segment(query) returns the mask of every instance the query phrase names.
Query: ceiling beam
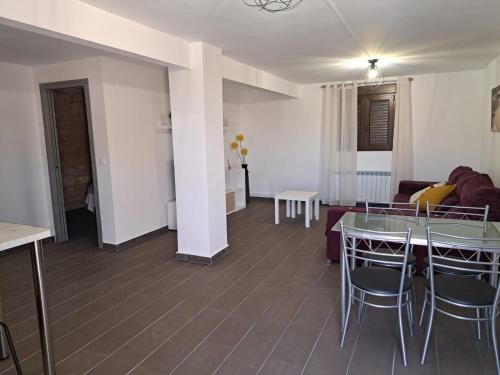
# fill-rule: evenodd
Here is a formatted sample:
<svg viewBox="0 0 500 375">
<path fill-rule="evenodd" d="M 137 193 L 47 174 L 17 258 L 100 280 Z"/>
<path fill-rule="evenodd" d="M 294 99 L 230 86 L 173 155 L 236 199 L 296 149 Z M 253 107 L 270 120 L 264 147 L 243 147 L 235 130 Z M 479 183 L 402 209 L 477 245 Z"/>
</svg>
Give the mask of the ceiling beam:
<svg viewBox="0 0 500 375">
<path fill-rule="evenodd" d="M 182 39 L 153 29 L 133 21 L 105 11 L 76 0 L 0 0 L 0 23 L 83 45 L 89 46 L 109 52 L 140 59 L 169 67 L 190 68 L 190 54 L 189 43 Z"/>
<path fill-rule="evenodd" d="M 223 57 L 223 78 L 236 82 L 262 89 L 286 95 L 292 98 L 298 98 L 300 95 L 300 85 L 290 81 L 281 78 L 256 68 L 231 59 L 227 57 Z"/>
</svg>

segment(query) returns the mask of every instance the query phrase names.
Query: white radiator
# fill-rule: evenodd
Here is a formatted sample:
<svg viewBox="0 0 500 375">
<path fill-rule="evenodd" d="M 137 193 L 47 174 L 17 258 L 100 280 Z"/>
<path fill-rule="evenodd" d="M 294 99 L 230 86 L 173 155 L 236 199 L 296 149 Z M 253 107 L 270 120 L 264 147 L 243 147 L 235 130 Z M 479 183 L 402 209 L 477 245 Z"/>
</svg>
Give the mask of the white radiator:
<svg viewBox="0 0 500 375">
<path fill-rule="evenodd" d="M 357 171 L 357 201 L 362 203 L 367 197 L 369 202 L 387 202 L 392 201 L 392 197 L 390 197 L 390 191 L 391 171 Z"/>
</svg>

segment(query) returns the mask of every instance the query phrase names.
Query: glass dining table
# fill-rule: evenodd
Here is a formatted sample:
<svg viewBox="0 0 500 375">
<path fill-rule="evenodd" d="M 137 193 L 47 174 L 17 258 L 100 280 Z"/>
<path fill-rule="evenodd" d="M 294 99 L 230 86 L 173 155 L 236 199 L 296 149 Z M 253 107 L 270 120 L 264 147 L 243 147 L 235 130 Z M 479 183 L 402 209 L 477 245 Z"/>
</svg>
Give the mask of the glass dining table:
<svg viewBox="0 0 500 375">
<path fill-rule="evenodd" d="M 468 242 L 472 244 L 479 245 L 484 241 L 481 240 L 488 240 L 488 247 L 493 247 L 498 248 L 498 252 L 500 257 L 500 222 L 488 222 L 478 221 L 445 219 L 437 217 L 432 217 L 428 219 L 424 217 L 417 218 L 413 217 L 397 215 L 388 215 L 353 212 L 346 212 L 342 217 L 330 230 L 341 232 L 341 222 L 346 226 L 375 231 L 398 232 L 406 232 L 409 227 L 412 231 L 411 240 L 411 245 L 427 246 L 427 227 L 430 226 L 433 232 L 456 236 L 472 238 Z M 341 307 L 341 315 L 340 324 L 341 330 L 344 325 L 346 310 L 346 279 L 344 263 L 344 257 L 340 255 Z"/>
</svg>

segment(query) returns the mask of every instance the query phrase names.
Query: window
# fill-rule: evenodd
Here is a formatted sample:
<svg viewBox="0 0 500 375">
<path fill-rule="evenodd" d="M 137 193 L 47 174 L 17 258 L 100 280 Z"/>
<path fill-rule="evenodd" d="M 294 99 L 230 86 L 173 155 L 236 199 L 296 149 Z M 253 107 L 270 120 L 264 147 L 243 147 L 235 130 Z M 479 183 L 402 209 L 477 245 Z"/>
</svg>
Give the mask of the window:
<svg viewBox="0 0 500 375">
<path fill-rule="evenodd" d="M 378 86 L 363 86 L 358 88 L 358 151 L 392 151 L 393 141 L 394 111 L 394 107 L 396 88 L 396 84 L 387 84 Z"/>
</svg>

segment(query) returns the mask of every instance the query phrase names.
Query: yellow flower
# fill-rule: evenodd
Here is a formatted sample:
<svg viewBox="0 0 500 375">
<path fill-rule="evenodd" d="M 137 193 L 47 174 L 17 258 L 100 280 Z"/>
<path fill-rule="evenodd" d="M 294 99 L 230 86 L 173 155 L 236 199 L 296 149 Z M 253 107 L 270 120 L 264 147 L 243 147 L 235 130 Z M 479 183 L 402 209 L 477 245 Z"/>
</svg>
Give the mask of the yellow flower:
<svg viewBox="0 0 500 375">
<path fill-rule="evenodd" d="M 231 149 L 236 150 L 238 149 L 239 145 L 237 142 L 232 142 L 231 145 Z"/>
<path fill-rule="evenodd" d="M 241 142 L 245 139 L 244 138 L 243 134 L 237 134 L 236 136 L 236 140 L 240 142 Z"/>
<path fill-rule="evenodd" d="M 241 153 L 243 156 L 247 156 L 248 154 L 248 150 L 247 148 L 243 148 L 241 151 Z"/>
</svg>

